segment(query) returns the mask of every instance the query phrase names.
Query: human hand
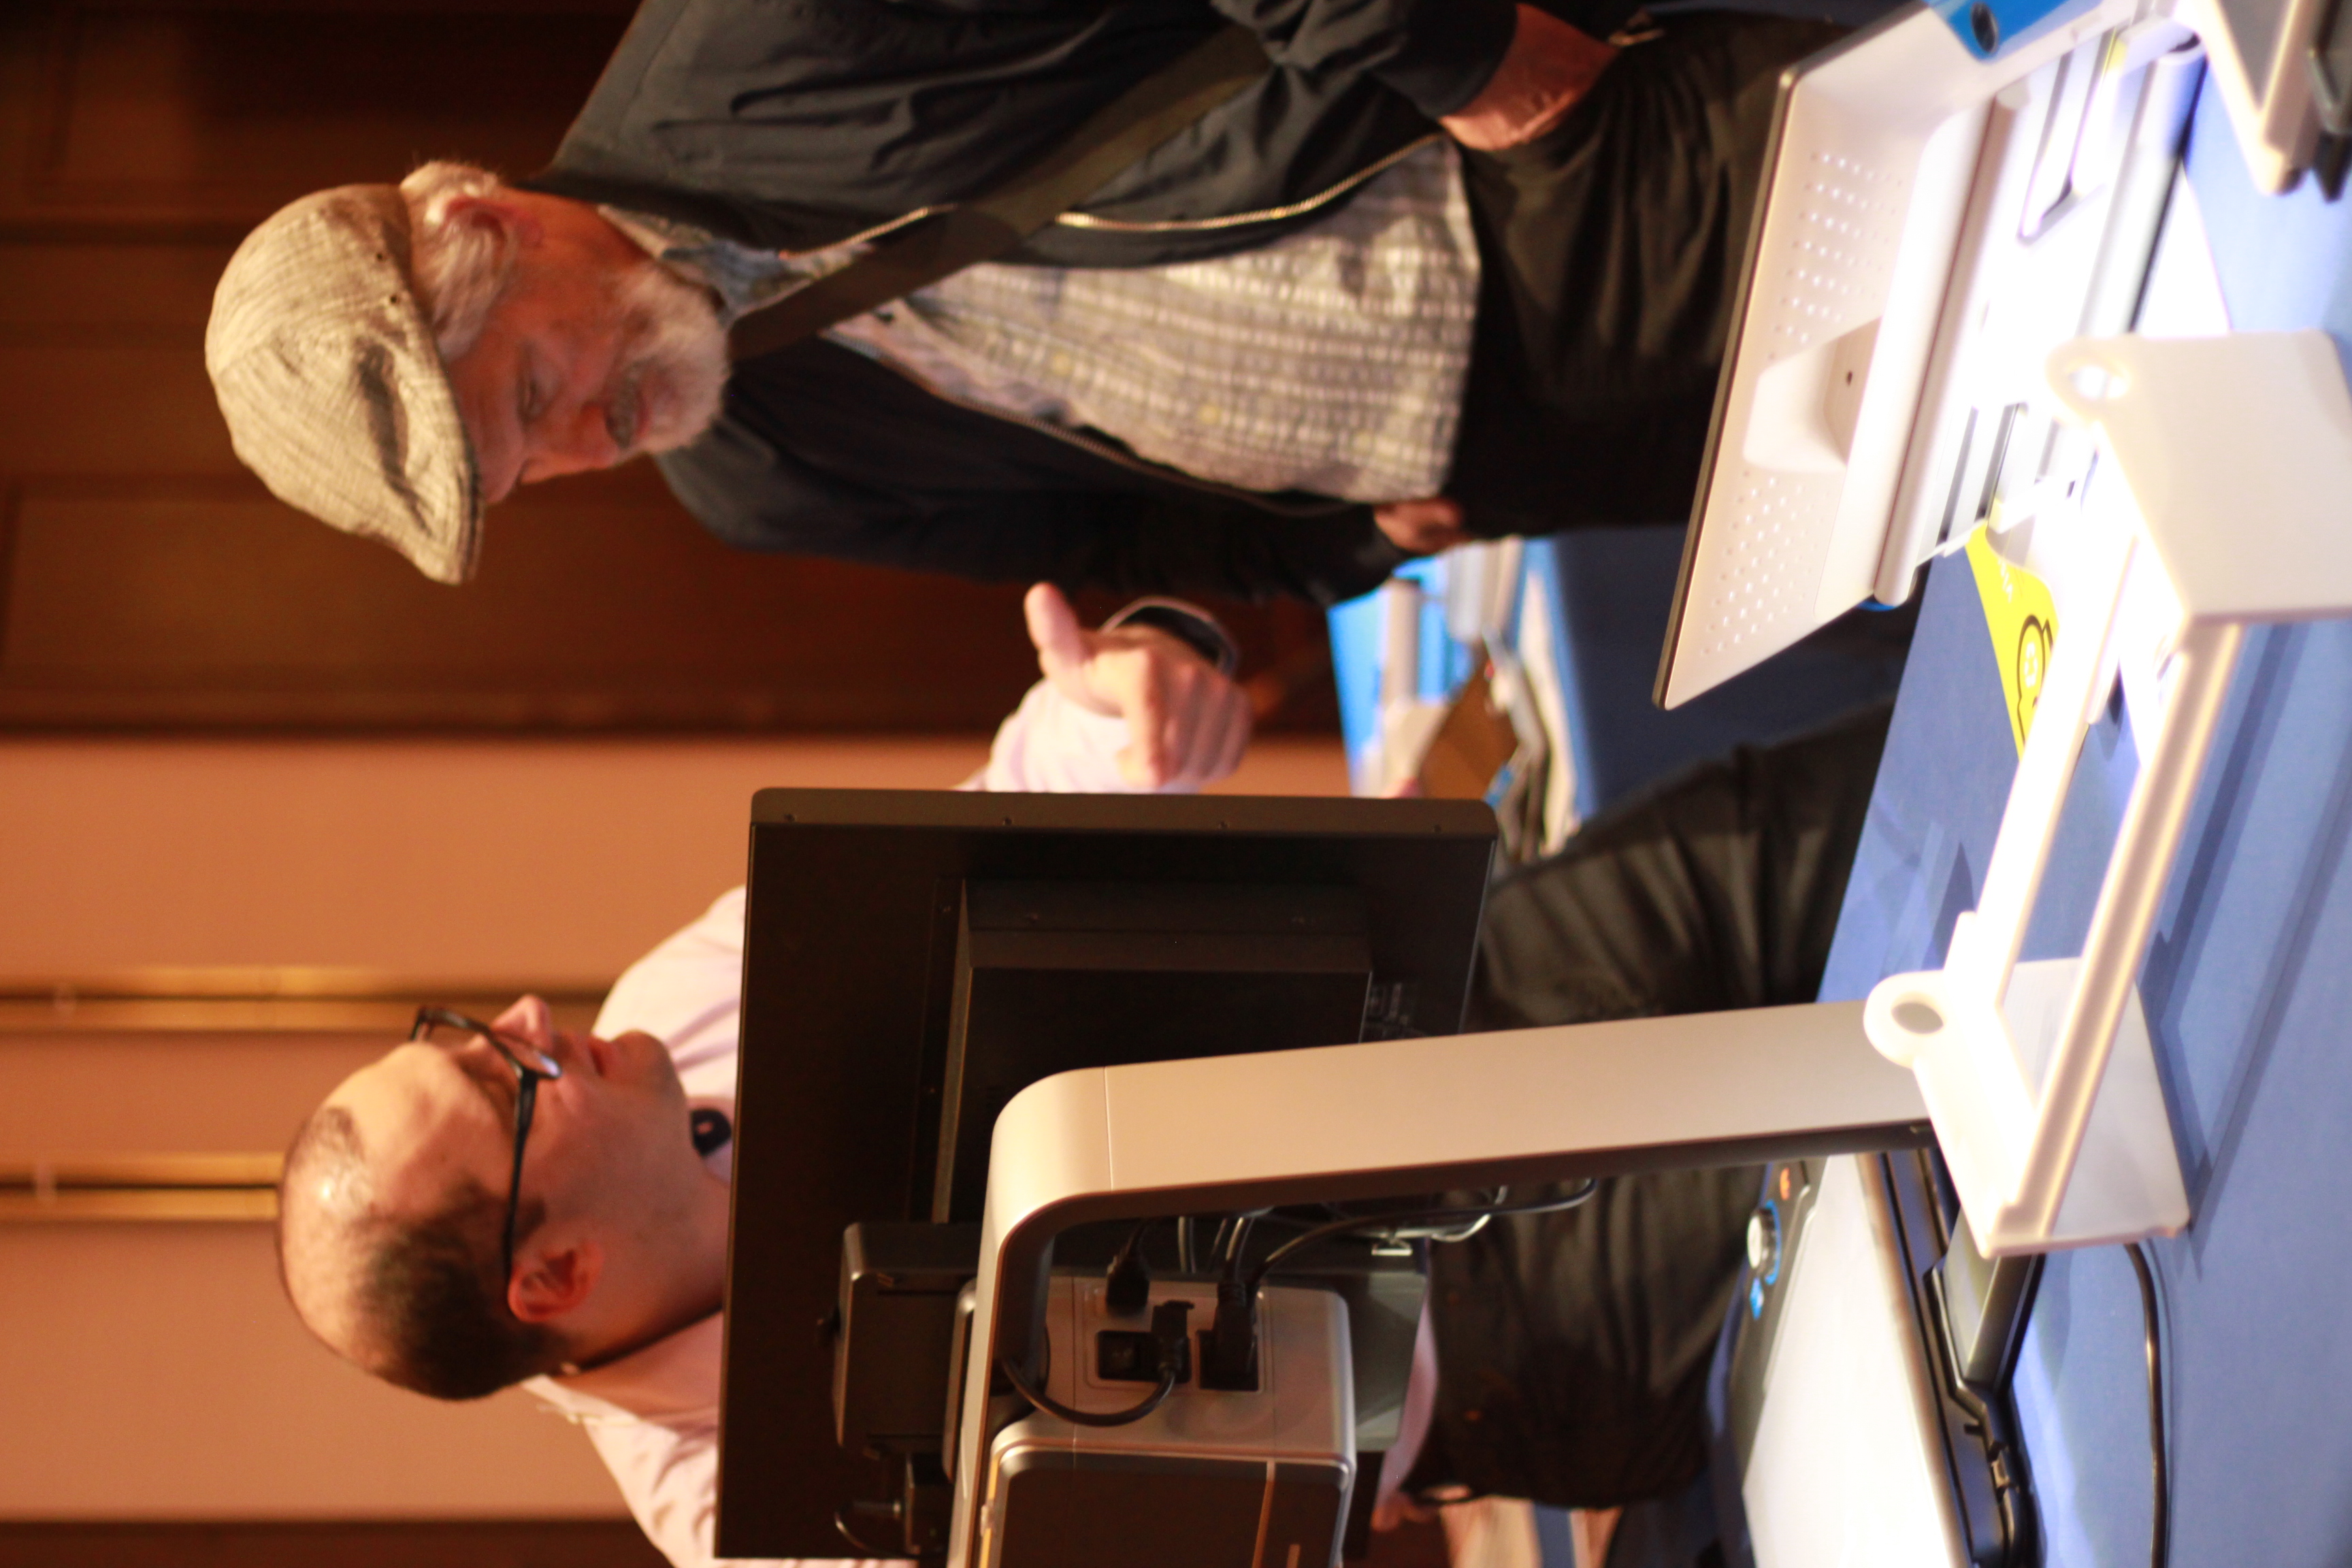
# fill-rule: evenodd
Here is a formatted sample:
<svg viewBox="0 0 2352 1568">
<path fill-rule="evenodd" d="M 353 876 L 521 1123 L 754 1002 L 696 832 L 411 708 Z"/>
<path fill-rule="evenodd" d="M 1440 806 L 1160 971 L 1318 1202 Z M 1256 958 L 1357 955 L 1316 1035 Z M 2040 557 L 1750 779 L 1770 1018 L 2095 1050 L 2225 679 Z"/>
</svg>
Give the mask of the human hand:
<svg viewBox="0 0 2352 1568">
<path fill-rule="evenodd" d="M 1463 542 L 1469 537 L 1465 529 L 1463 507 L 1452 500 L 1444 497 L 1383 503 L 1373 508 L 1376 526 L 1397 548 L 1417 554 L 1433 553 Z"/>
<path fill-rule="evenodd" d="M 1038 652 L 1041 671 L 1066 698 L 1088 710 L 1126 720 L 1130 742 L 1116 756 L 1122 777 L 1145 788 L 1197 787 L 1224 777 L 1238 765 L 1249 739 L 1252 712 L 1241 685 L 1218 671 L 1188 643 L 1155 627 L 1133 625 L 1094 631 L 1081 627 L 1066 598 L 1050 583 L 1030 588 L 1024 605 L 1029 634 Z"/>
<path fill-rule="evenodd" d="M 1619 50 L 1528 5 L 1519 4 L 1514 37 L 1500 66 L 1480 93 L 1455 113 L 1443 118 L 1439 123 L 1463 146 L 1483 151 L 1496 151 L 1525 144 L 1559 123 L 1591 88 Z"/>
</svg>

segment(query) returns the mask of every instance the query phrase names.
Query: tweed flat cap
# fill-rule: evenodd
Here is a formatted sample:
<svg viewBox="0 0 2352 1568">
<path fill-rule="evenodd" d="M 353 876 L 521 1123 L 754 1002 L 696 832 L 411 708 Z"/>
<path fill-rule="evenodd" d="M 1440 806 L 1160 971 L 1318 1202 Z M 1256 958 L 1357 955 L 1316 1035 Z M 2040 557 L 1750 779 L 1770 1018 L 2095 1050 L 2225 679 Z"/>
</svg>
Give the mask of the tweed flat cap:
<svg viewBox="0 0 2352 1568">
<path fill-rule="evenodd" d="M 399 191 L 391 185 L 350 185 L 313 194 L 280 210 L 246 238 L 220 279 L 206 334 L 205 363 L 237 455 L 279 499 L 343 531 L 381 541 L 399 551 L 429 578 L 455 584 L 470 574 L 478 556 L 483 506 L 477 465 L 430 324 L 410 281 L 410 220 Z"/>
</svg>

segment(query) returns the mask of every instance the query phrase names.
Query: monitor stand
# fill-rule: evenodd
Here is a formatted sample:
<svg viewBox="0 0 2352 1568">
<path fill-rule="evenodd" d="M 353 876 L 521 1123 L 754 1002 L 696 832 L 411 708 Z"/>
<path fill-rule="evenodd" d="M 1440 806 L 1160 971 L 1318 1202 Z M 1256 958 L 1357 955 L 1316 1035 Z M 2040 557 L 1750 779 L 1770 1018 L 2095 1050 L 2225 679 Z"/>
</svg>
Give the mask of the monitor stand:
<svg viewBox="0 0 2352 1568">
<path fill-rule="evenodd" d="M 1916 1080 L 1870 1048 L 1858 1003 L 1832 1003 L 1084 1069 L 1039 1081 L 1011 1100 L 997 1121 L 989 1174 L 972 1334 L 958 1423 L 950 1447 L 956 1484 L 948 1562 L 956 1568 L 981 1563 L 976 1500 L 989 1435 L 989 1377 L 1000 1357 L 1025 1362 L 1039 1339 L 1055 1236 L 1087 1221 L 1224 1211 L 1925 1145 L 1931 1138 Z"/>
</svg>

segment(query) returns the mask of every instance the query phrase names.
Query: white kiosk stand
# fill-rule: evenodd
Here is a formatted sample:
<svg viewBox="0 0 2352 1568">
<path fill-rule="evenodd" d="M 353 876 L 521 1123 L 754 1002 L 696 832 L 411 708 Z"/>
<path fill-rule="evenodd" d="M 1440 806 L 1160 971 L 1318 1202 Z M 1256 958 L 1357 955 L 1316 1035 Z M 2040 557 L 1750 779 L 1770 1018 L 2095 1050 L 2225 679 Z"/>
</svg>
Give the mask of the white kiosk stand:
<svg viewBox="0 0 2352 1568">
<path fill-rule="evenodd" d="M 1916 1071 L 1979 1247 L 1991 1258 L 2174 1234 L 2190 1216 L 2137 982 L 2248 625 L 2352 614 L 2352 550 L 2342 518 L 2352 487 L 2352 401 L 2331 339 L 2315 331 L 2167 341 L 2136 338 L 2075 341 L 2054 351 L 2047 368 L 2052 389 L 2072 418 L 2095 426 L 2121 482 L 2095 489 L 2074 608 L 2066 614 L 1976 910 L 1961 916 L 1942 968 L 1885 978 L 1868 1002 L 1867 1030 L 1880 1050 Z M 2121 668 L 2147 670 L 2151 710 L 2137 713 L 2144 756 L 2080 958 L 2018 961 L 2084 734 L 2105 701 Z"/>
<path fill-rule="evenodd" d="M 1002 1357 L 1025 1365 L 1042 1335 L 1054 1237 L 1077 1223 L 1519 1184 L 1925 1144 L 1929 1135 L 1916 1079 L 1870 1048 L 1858 1004 L 1815 1005 L 1101 1068 L 1066 1073 L 1034 1084 L 1006 1105 L 994 1131 L 974 1314 L 952 1451 L 955 1489 L 950 1568 L 1021 1568 L 1003 1552 L 1006 1522 L 992 1500 L 991 1373 Z M 1286 1561 L 1261 1539 L 1258 1568 L 1324 1568 Z"/>
</svg>

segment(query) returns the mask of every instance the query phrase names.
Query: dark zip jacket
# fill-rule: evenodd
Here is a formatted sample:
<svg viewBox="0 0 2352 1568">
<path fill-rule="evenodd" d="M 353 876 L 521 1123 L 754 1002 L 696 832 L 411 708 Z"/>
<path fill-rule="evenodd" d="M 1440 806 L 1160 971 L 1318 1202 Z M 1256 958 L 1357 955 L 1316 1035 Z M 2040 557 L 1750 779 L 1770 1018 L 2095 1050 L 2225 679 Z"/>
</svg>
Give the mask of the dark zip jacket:
<svg viewBox="0 0 2352 1568">
<path fill-rule="evenodd" d="M 542 191 L 677 217 L 751 245 L 794 251 L 821 247 L 981 194 L 1036 165 L 1086 119 L 1233 20 L 1257 32 L 1274 68 L 1144 158 L 1010 258 L 1067 267 L 1152 265 L 1244 250 L 1314 219 L 1328 203 L 1477 95 L 1507 50 L 1516 24 L 1511 0 L 646 0 L 549 169 L 530 184 Z"/>
<path fill-rule="evenodd" d="M 792 251 L 824 247 L 978 195 L 1032 165 L 1086 118 L 1232 19 L 1257 30 L 1274 65 L 1265 77 L 1139 162 L 1010 259 L 1066 267 L 1141 266 L 1234 253 L 1312 222 L 1482 89 L 1508 46 L 1516 19 L 1507 0 L 646 0 L 536 190 L 687 220 L 741 242 Z M 1402 557 L 1373 529 L 1369 508 L 1306 496 L 1260 497 L 1136 461 L 1113 444 L 950 404 L 850 351 L 815 342 L 737 368 L 720 425 L 702 443 L 659 459 L 672 488 L 706 525 L 728 542 L 990 579 L 1048 578 L 1066 585 L 1334 602 L 1374 587 Z"/>
</svg>

